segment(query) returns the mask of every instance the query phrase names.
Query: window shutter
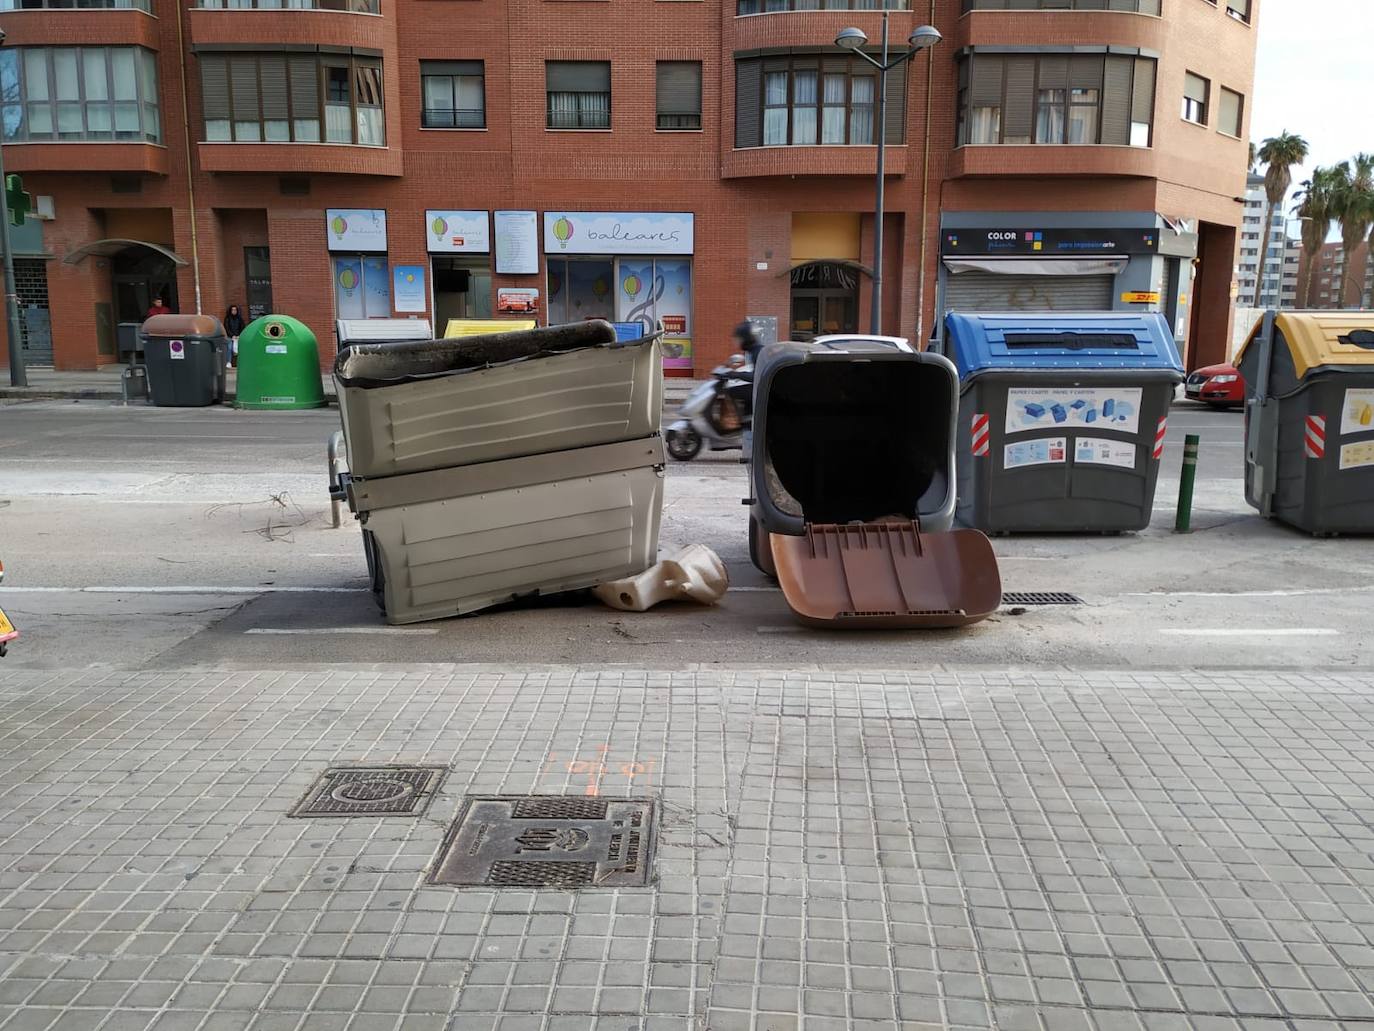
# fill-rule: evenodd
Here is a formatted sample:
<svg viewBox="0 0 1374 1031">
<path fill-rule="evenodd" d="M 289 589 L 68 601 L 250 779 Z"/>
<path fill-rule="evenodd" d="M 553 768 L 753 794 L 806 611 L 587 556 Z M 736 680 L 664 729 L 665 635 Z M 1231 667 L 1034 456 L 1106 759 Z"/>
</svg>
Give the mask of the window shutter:
<svg viewBox="0 0 1374 1031">
<path fill-rule="evenodd" d="M 886 142 L 894 144 L 905 143 L 907 80 L 907 71 L 908 63 L 904 62 L 888 73 L 887 79 L 886 114 L 885 123 Z"/>
<path fill-rule="evenodd" d="M 1156 63 L 1152 58 L 1137 58 L 1135 62 L 1135 71 L 1132 90 L 1131 121 L 1152 125 L 1155 89 Z"/>
<path fill-rule="evenodd" d="M 736 62 L 735 117 L 735 147 L 740 148 L 757 147 L 761 145 L 761 62 L 757 60 L 740 60 Z"/>
<path fill-rule="evenodd" d="M 262 102 L 262 117 L 266 120 L 284 120 L 289 119 L 287 62 L 284 55 L 264 55 L 259 58 L 260 66 Z"/>
<path fill-rule="evenodd" d="M 1029 137 L 1032 131 L 1035 83 L 1035 59 L 1031 57 L 1008 57 L 1005 63 L 1006 105 L 1003 115 L 1003 133 L 1006 138 Z"/>
<path fill-rule="evenodd" d="M 422 75 L 484 76 L 484 61 L 432 61 L 426 60 L 420 62 Z"/>
<path fill-rule="evenodd" d="M 1101 89 L 1103 85 L 1104 56 L 1099 55 L 1077 55 L 1070 58 L 1068 74 L 1068 84 L 1070 88 Z"/>
<path fill-rule="evenodd" d="M 701 83 L 702 67 L 699 62 L 658 62 L 656 67 L 657 81 L 657 113 L 669 115 L 699 115 L 701 111 Z"/>
<path fill-rule="evenodd" d="M 546 83 L 549 92 L 610 92 L 610 65 L 606 62 L 546 62 Z"/>
<path fill-rule="evenodd" d="M 1218 127 L 1220 131 L 1236 136 L 1240 135 L 1242 119 L 1242 110 L 1241 95 L 1224 87 L 1220 90 Z"/>
<path fill-rule="evenodd" d="M 1129 144 L 1132 100 L 1132 74 L 1135 58 L 1119 55 L 1111 55 L 1106 57 L 1102 99 L 1102 144 L 1124 146 Z"/>
<path fill-rule="evenodd" d="M 1206 106 L 1208 89 L 1206 80 L 1192 73 L 1185 73 L 1184 95 L 1188 98 Z"/>
<path fill-rule="evenodd" d="M 201 54 L 199 60 L 201 70 L 203 115 L 206 121 L 225 120 L 230 119 L 230 105 L 227 60 L 223 55 L 209 54 Z"/>
<path fill-rule="evenodd" d="M 1069 71 L 1069 60 L 1067 56 L 1059 55 L 1043 55 L 1039 59 L 1038 89 L 1042 90 L 1051 89 L 1064 89 L 1068 87 Z"/>
<path fill-rule="evenodd" d="M 972 107 L 998 107 L 1002 106 L 1004 61 L 1000 58 L 992 55 L 980 55 L 973 60 L 970 101 Z"/>
<path fill-rule="evenodd" d="M 318 119 L 320 110 L 319 93 L 319 68 L 315 57 L 299 56 L 291 56 L 289 62 L 290 93 L 292 113 L 294 119 Z"/>
<path fill-rule="evenodd" d="M 234 121 L 259 121 L 257 61 L 254 57 L 237 57 L 230 58 L 230 75 L 232 91 L 232 110 Z"/>
</svg>

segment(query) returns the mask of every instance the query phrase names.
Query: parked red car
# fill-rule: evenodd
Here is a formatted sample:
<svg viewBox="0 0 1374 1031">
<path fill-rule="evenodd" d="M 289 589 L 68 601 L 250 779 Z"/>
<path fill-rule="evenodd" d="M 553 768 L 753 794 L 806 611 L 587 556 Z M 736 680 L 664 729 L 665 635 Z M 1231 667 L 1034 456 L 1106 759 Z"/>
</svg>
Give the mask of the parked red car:
<svg viewBox="0 0 1374 1031">
<path fill-rule="evenodd" d="M 1199 401 L 1218 408 L 1245 405 L 1245 383 L 1238 369 L 1229 363 L 1223 363 L 1197 369 L 1188 376 L 1185 383 L 1185 395 L 1188 399 Z"/>
</svg>

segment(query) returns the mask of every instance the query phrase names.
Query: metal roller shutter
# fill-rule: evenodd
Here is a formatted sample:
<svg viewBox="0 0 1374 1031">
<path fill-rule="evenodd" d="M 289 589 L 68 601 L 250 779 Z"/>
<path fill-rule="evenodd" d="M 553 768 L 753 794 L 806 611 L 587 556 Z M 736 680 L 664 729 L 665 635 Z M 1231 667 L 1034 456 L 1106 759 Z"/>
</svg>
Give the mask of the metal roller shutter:
<svg viewBox="0 0 1374 1031">
<path fill-rule="evenodd" d="M 946 288 L 945 307 L 947 311 L 984 312 L 1019 311 L 1111 311 L 1115 277 L 1111 275 L 1065 276 L 1011 275 L 973 270 L 949 275 Z"/>
</svg>

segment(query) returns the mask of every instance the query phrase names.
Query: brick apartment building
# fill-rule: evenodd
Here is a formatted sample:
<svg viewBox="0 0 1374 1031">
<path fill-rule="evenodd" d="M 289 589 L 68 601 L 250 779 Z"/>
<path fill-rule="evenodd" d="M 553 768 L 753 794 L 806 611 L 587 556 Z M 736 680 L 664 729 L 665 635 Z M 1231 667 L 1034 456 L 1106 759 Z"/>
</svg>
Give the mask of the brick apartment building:
<svg viewBox="0 0 1374 1031">
<path fill-rule="evenodd" d="M 1352 285 L 1349 296 L 1342 298 L 1345 257 L 1343 245 L 1339 242 L 1327 242 L 1317 253 L 1312 260 L 1303 303 L 1307 307 L 1320 309 L 1374 307 L 1374 262 L 1369 261 L 1369 246 L 1367 242 L 1362 243 L 1355 249 L 1353 257 L 1356 269 L 1365 269 L 1359 297 L 1354 296 L 1355 290 Z"/>
<path fill-rule="evenodd" d="M 314 328 L 330 361 L 336 317 L 500 317 L 501 290 L 536 290 L 540 319 L 663 317 L 677 371 L 708 369 L 728 352 L 731 327 L 745 316 L 776 317 L 781 337 L 866 329 L 871 269 L 876 82 L 871 68 L 832 43 L 846 25 L 880 39 L 878 0 L 84 0 L 3 0 L 0 77 L 5 163 L 40 200 L 41 215 L 15 234 L 30 361 L 76 370 L 118 361 L 121 324 L 140 321 L 158 293 L 179 311 L 270 310 L 297 315 Z M 891 37 L 901 45 L 918 23 L 934 23 L 946 38 L 889 78 L 884 331 L 924 340 L 944 309 L 1135 307 L 1165 311 L 1196 365 L 1224 357 L 1246 181 L 1246 144 L 1259 0 L 891 0 Z"/>
</svg>

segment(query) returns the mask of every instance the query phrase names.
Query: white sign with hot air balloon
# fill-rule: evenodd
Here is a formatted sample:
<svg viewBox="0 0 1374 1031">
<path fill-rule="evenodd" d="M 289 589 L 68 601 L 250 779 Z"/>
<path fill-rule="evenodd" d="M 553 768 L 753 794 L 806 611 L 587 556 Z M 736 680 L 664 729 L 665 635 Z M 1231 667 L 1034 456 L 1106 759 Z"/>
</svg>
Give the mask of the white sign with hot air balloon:
<svg viewBox="0 0 1374 1031">
<path fill-rule="evenodd" d="M 544 216 L 544 248 L 547 255 L 569 254 L 626 255 L 692 255 L 694 244 L 694 217 L 693 213 L 637 212 L 575 212 L 545 211 Z"/>
<path fill-rule="evenodd" d="M 387 251 L 386 215 L 385 209 L 326 209 L 326 228 L 328 251 L 383 253 Z"/>
<path fill-rule="evenodd" d="M 473 252 L 484 253 L 490 252 L 490 240 L 488 212 L 484 210 L 427 210 L 425 214 L 428 252 L 435 253 Z"/>
</svg>

